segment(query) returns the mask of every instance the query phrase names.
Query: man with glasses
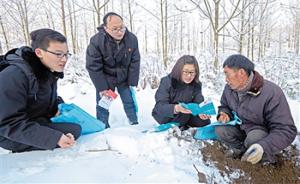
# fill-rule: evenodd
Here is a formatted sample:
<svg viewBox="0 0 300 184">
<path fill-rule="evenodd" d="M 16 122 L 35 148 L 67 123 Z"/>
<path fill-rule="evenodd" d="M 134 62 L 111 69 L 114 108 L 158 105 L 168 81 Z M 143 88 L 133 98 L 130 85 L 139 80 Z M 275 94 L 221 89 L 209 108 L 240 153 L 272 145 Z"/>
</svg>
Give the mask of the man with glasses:
<svg viewBox="0 0 300 184">
<path fill-rule="evenodd" d="M 99 100 L 105 96 L 109 96 L 109 90 L 115 91 L 116 87 L 121 98 L 125 112 L 130 124 L 133 125 L 138 124 L 138 121 L 133 97 L 131 93 L 130 86 L 138 86 L 140 63 L 140 56 L 138 46 L 138 41 L 135 35 L 127 30 L 123 22 L 123 18 L 119 15 L 113 12 L 110 12 L 105 15 L 103 19 L 103 24 L 98 29 L 98 33 L 92 37 L 88 46 L 86 54 L 86 67 L 93 83 L 96 89 L 96 103 L 97 119 L 106 124 L 106 128 L 110 127 L 108 122 L 109 112 L 107 108 L 105 108 L 98 104 Z"/>
<path fill-rule="evenodd" d="M 63 77 L 63 72 L 69 55 L 66 39 L 62 34 L 50 29 L 40 29 L 30 33 L 31 39 L 31 48 L 27 46 L 11 50 L 5 55 L 4 59 L 9 65 L 0 71 L 0 129 L 0 147 L 16 152 L 20 152 L 36 150 L 51 150 L 58 147 L 64 148 L 68 148 L 74 145 L 76 140 L 81 134 L 81 126 L 65 122 L 58 124 L 51 123 L 50 118 L 59 114 L 58 109 L 58 104 L 63 102 L 61 98 L 57 96 L 57 79 Z"/>
</svg>

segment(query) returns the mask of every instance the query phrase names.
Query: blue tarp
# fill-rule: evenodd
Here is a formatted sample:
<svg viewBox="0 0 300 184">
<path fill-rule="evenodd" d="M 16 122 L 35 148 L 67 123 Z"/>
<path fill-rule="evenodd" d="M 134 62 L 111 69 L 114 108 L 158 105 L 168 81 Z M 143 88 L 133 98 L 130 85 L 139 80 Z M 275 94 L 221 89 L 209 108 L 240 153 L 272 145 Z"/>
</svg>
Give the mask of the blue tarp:
<svg viewBox="0 0 300 184">
<path fill-rule="evenodd" d="M 72 103 L 73 104 L 67 104 L 63 103 L 58 106 L 60 113 L 58 116 L 51 118 L 52 123 L 73 123 L 78 124 L 81 126 L 82 130 L 82 135 L 101 131 L 105 129 L 105 127 L 104 123 L 103 123 L 92 116 L 79 107 Z"/>
<path fill-rule="evenodd" d="M 233 112 L 234 116 L 234 120 L 231 121 L 226 123 L 219 122 L 215 122 L 210 124 L 203 127 L 201 127 L 197 128 L 196 134 L 194 136 L 195 139 L 203 140 L 207 140 L 210 139 L 214 140 L 218 139 L 218 138 L 215 132 L 215 127 L 218 126 L 229 126 L 240 125 L 242 122 L 236 114 L 237 113 Z"/>
<path fill-rule="evenodd" d="M 178 126 L 181 124 L 177 122 L 168 122 L 170 123 L 161 124 L 148 130 L 143 131 L 143 133 L 146 133 L 159 132 L 165 131 L 173 127 Z"/>
</svg>

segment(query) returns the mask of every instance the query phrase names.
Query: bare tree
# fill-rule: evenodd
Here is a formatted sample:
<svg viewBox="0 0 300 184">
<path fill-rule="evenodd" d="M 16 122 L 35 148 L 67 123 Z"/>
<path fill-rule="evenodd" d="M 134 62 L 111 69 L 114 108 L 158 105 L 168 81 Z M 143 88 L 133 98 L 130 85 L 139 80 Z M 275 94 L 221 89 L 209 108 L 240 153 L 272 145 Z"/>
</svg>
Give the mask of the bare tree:
<svg viewBox="0 0 300 184">
<path fill-rule="evenodd" d="M 2 33 L 5 41 L 6 49 L 8 51 L 10 47 L 9 44 L 7 33 L 6 28 L 5 30 L 4 24 L 2 20 L 2 18 L 0 15 L 0 24 Z M 2 54 L 3 50 L 2 45 L 1 44 L 2 53 L 1 51 Z"/>
<path fill-rule="evenodd" d="M 24 41 L 26 45 L 29 45 L 30 40 L 29 31 L 29 24 L 28 11 L 28 7 L 27 0 L 14 0 L 5 2 L 4 3 L 5 8 L 9 9 L 9 11 L 7 11 L 8 14 L 21 29 L 21 33 L 23 34 Z"/>
<path fill-rule="evenodd" d="M 258 24 L 258 32 L 256 37 L 257 37 L 258 42 L 258 46 L 257 61 L 261 61 L 261 59 L 265 56 L 266 48 L 269 44 L 270 43 L 266 43 L 270 41 L 270 35 L 272 30 L 275 25 L 276 24 L 271 21 L 271 13 L 273 13 L 269 10 L 271 9 L 265 8 L 265 4 L 261 3 L 257 5 L 259 6 L 258 11 L 262 12 L 263 10 L 265 15 L 260 17 Z"/>
<path fill-rule="evenodd" d="M 162 52 L 162 59 L 164 67 L 167 68 L 168 64 L 168 37 L 168 26 L 167 28 L 168 22 L 168 14 L 167 7 L 168 9 L 168 4 L 167 0 L 159 0 L 158 4 L 159 8 L 160 11 L 158 12 L 150 10 L 145 7 L 144 6 L 137 3 L 135 4 L 140 7 L 155 18 L 155 20 L 158 20 L 159 22 L 160 27 L 159 27 L 161 35 L 160 38 L 160 43 L 158 39 L 156 45 L 157 54 L 158 52 L 159 56 Z M 157 38 L 159 38 L 159 33 L 157 30 Z M 160 50 L 160 46 L 161 44 L 161 48 Z"/>
<path fill-rule="evenodd" d="M 220 24 L 220 16 L 221 12 L 220 8 L 222 8 L 220 5 L 221 5 L 221 0 L 212 0 L 214 1 L 208 0 L 202 0 L 197 2 L 196 0 L 190 0 L 191 3 L 197 6 L 197 7 L 203 15 L 209 19 L 213 33 L 214 45 L 214 60 L 213 62 L 215 73 L 218 69 L 218 55 L 219 39 L 219 35 L 220 33 L 225 27 L 237 14 L 237 10 L 241 1 L 241 0 L 236 1 L 234 5 L 231 1 L 233 9 L 229 14 L 226 21 L 225 19 L 223 24 Z M 223 12 L 227 12 L 225 8 L 223 6 Z M 204 8 L 203 6 L 204 3 Z"/>
<path fill-rule="evenodd" d="M 103 10 L 104 15 L 105 14 L 108 4 L 110 0 L 103 0 L 103 2 L 100 0 L 86 0 L 84 6 L 79 3 L 76 3 L 76 7 L 77 6 L 81 9 L 90 12 L 94 13 L 93 14 L 94 26 L 94 31 L 101 23 L 101 15 L 102 15 L 101 11 Z M 81 0 L 80 2 L 82 2 Z"/>
<path fill-rule="evenodd" d="M 68 5 L 68 9 L 69 17 L 70 28 L 72 44 L 72 50 L 75 55 L 77 52 L 77 40 L 76 36 L 77 32 L 76 17 L 75 13 L 76 14 L 74 5 L 74 1 L 70 2 L 70 0 L 67 1 Z"/>
<path fill-rule="evenodd" d="M 131 4 L 131 0 L 126 1 L 128 2 L 128 11 L 129 17 L 130 29 L 133 33 L 133 16 Z"/>
<path fill-rule="evenodd" d="M 294 50 L 296 54 L 299 54 L 300 42 L 300 8 L 299 4 L 294 5 L 296 6 L 291 6 L 289 7 L 293 16 L 294 26 L 293 24 L 294 30 L 293 28 L 294 32 L 293 37 L 294 42 L 293 47 L 294 45 Z"/>
<path fill-rule="evenodd" d="M 168 38 L 167 27 L 168 21 L 167 23 L 168 14 L 167 10 L 168 4 L 167 0 L 160 0 L 160 14 L 161 20 L 160 18 L 161 24 L 161 39 L 162 47 L 163 61 L 165 69 L 167 68 L 168 62 L 168 47 L 167 49 L 168 42 Z"/>
<path fill-rule="evenodd" d="M 63 31 L 63 33 L 66 37 L 67 35 L 66 20 L 65 9 L 65 4 L 64 6 L 65 0 L 61 0 L 60 3 L 61 1 L 61 16 Z"/>
</svg>

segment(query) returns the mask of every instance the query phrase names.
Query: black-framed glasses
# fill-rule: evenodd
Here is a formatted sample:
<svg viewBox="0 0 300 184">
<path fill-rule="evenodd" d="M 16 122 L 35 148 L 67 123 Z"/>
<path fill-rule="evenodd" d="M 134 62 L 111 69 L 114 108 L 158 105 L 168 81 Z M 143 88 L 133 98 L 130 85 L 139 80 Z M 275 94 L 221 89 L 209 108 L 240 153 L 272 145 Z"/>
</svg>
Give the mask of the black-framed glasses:
<svg viewBox="0 0 300 184">
<path fill-rule="evenodd" d="M 60 52 L 56 52 L 50 51 L 46 49 L 41 49 L 52 54 L 56 55 L 58 59 L 59 58 L 62 59 L 64 57 L 68 58 L 67 59 L 72 56 L 72 54 L 68 52 L 66 53 Z"/>
<path fill-rule="evenodd" d="M 124 32 L 126 31 L 126 27 L 125 26 L 121 28 L 117 28 L 111 29 L 107 27 L 107 29 L 109 29 L 111 31 L 113 31 L 111 32 L 115 34 L 119 32 L 125 33 Z"/>
<path fill-rule="evenodd" d="M 197 75 L 196 74 L 196 72 L 194 71 L 186 71 L 184 70 L 182 71 L 183 75 L 188 76 L 188 75 L 193 76 Z"/>
</svg>

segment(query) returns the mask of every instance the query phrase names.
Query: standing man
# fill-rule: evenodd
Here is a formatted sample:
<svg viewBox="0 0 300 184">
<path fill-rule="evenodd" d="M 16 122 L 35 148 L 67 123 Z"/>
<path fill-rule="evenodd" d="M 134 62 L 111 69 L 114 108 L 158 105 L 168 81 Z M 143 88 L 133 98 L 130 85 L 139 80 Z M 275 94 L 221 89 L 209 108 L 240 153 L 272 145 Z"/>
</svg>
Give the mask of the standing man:
<svg viewBox="0 0 300 184">
<path fill-rule="evenodd" d="M 108 91 L 117 89 L 122 101 L 124 109 L 131 125 L 138 124 L 138 121 L 133 97 L 129 86 L 138 86 L 140 63 L 140 57 L 137 37 L 132 33 L 127 30 L 123 22 L 123 18 L 119 15 L 113 12 L 110 12 L 105 15 L 103 19 L 103 24 L 98 28 L 98 32 L 91 39 L 86 52 L 86 67 L 93 83 L 96 89 L 96 104 L 97 118 L 105 124 L 108 129 L 110 126 L 108 122 L 109 110 L 98 105 L 99 100 L 103 97 L 109 95 Z"/>
<path fill-rule="evenodd" d="M 227 84 L 223 92 L 221 99 L 221 105 L 219 108 L 219 113 L 217 117 L 218 121 L 225 123 L 233 119 L 232 111 L 236 112 L 243 123 L 239 126 L 217 126 L 215 130 L 220 140 L 231 148 L 229 153 L 233 157 L 239 158 L 243 155 L 242 160 L 255 164 L 261 161 L 262 164 L 275 163 L 275 155 L 292 143 L 297 134 L 297 130 L 292 117 L 288 103 L 283 92 L 279 86 L 263 78 L 259 73 L 254 70 L 254 65 L 247 57 L 240 55 L 232 55 L 225 60 L 223 66 Z"/>
<path fill-rule="evenodd" d="M 66 38 L 59 32 L 49 29 L 39 29 L 30 33 L 31 41 L 31 47 L 26 46 L 9 51 L 1 62 L 7 62 L 7 66 L 0 71 L 0 140 L 0 147 L 16 152 L 20 152 L 36 150 L 51 150 L 58 147 L 65 148 L 71 147 L 75 144 L 75 140 L 81 135 L 81 127 L 76 124 L 66 123 L 55 124 L 50 121 L 50 118 L 58 114 L 58 104 L 63 102 L 61 98 L 57 96 L 57 80 L 63 77 L 63 72 L 69 55 Z"/>
</svg>

